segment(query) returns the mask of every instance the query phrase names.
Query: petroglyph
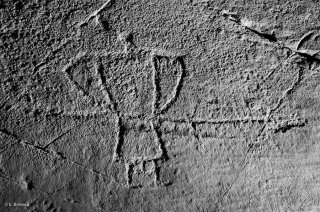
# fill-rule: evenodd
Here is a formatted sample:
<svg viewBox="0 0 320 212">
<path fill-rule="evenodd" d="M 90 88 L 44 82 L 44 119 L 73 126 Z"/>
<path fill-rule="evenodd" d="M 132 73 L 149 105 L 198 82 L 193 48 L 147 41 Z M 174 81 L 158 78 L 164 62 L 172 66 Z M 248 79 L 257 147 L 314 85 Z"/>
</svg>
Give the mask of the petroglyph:
<svg viewBox="0 0 320 212">
<path fill-rule="evenodd" d="M 314 1 L 219 0 L 161 1 L 115 1 L 111 0 L 67 1 L 0 1 L 0 211 L 227 211 L 317 211 L 319 191 L 318 187 L 319 154 L 320 60 L 319 5 Z"/>
<path fill-rule="evenodd" d="M 148 121 L 140 120 L 141 119 L 136 120 L 140 125 L 137 130 L 129 130 L 125 128 L 127 124 L 122 114 L 116 110 L 118 117 L 118 138 L 114 152 L 114 157 L 116 161 L 121 161 L 126 164 L 127 174 L 127 184 L 129 187 L 138 188 L 143 186 L 139 184 L 139 186 L 132 185 L 132 177 L 138 164 L 149 163 L 151 162 L 155 164 L 152 172 L 154 175 L 154 186 L 162 185 L 162 183 L 157 170 L 161 168 L 156 165 L 160 161 L 165 161 L 169 159 L 166 147 L 161 138 L 161 133 L 159 130 L 160 125 L 159 120 L 159 115 L 169 108 L 178 96 L 179 89 L 181 89 L 181 83 L 185 67 L 182 63 L 182 58 L 177 57 L 173 62 L 180 63 L 179 71 L 174 89 L 171 95 L 162 107 L 159 109 L 159 101 L 158 97 L 160 96 L 159 71 L 154 63 L 157 57 L 168 57 L 165 55 L 154 55 L 154 52 L 144 52 L 141 54 L 147 54 L 148 56 L 145 61 L 141 61 L 141 63 L 152 62 L 152 79 L 148 79 L 152 82 L 153 87 L 152 100 L 152 106 L 151 114 L 146 114 Z M 103 73 L 101 73 L 101 82 L 106 81 Z M 113 105 L 119 105 L 119 102 L 114 102 Z M 147 72 L 146 74 L 151 74 Z M 146 66 L 150 66 L 151 64 Z"/>
</svg>

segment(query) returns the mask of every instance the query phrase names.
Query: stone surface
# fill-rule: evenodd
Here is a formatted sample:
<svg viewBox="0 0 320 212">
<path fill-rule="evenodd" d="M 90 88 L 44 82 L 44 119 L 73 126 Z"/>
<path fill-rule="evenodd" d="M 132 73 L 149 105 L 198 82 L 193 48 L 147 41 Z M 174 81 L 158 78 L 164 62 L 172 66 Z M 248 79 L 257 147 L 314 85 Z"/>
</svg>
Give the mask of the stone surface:
<svg viewBox="0 0 320 212">
<path fill-rule="evenodd" d="M 0 211 L 223 211 L 320 211 L 320 153 L 320 113 L 320 2 L 313 0 L 302 1 L 256 0 L 128 0 L 63 1 L 59 0 L 1 0 L 0 5 Z"/>
</svg>

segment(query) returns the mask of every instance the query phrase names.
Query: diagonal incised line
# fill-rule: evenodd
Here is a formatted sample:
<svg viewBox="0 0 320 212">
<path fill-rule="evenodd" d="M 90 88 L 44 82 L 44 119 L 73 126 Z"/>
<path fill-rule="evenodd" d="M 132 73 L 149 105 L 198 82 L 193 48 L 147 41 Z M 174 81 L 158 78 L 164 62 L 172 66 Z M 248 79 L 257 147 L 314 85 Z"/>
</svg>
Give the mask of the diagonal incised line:
<svg viewBox="0 0 320 212">
<path fill-rule="evenodd" d="M 113 0 L 107 0 L 100 8 L 96 10 L 88 16 L 81 22 L 78 25 L 78 27 L 81 27 L 86 24 L 91 20 L 99 16 L 109 5 L 112 1 Z"/>
<path fill-rule="evenodd" d="M 152 71 L 153 75 L 152 75 L 153 93 L 152 111 L 152 115 L 153 117 L 157 115 L 158 113 L 159 104 L 160 92 L 160 84 L 158 65 L 159 65 L 157 62 L 158 58 L 157 57 L 154 53 L 152 53 L 151 58 L 152 67 Z"/>
</svg>

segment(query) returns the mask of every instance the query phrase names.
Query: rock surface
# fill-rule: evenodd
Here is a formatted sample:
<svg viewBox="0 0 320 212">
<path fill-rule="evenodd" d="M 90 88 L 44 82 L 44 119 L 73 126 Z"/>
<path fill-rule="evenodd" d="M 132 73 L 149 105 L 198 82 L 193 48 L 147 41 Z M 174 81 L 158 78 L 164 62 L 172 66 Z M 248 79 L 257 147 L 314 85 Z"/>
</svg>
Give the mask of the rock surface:
<svg viewBox="0 0 320 212">
<path fill-rule="evenodd" d="M 1 0 L 0 8 L 0 211 L 180 211 L 320 211 L 320 119 L 320 2 L 313 0 L 300 1 L 278 0 L 127 0 L 68 0 Z"/>
</svg>

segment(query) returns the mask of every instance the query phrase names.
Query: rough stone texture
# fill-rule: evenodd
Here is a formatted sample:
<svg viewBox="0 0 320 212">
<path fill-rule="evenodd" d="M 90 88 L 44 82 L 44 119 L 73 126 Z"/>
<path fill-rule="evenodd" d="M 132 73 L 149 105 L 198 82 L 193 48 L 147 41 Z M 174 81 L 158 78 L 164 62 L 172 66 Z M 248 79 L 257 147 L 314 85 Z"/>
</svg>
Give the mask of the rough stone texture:
<svg viewBox="0 0 320 212">
<path fill-rule="evenodd" d="M 319 143 L 320 129 L 320 52 L 320 2 L 313 0 L 145 0 L 0 0 L 0 211 L 197 211 L 320 211 L 320 147 Z"/>
</svg>

